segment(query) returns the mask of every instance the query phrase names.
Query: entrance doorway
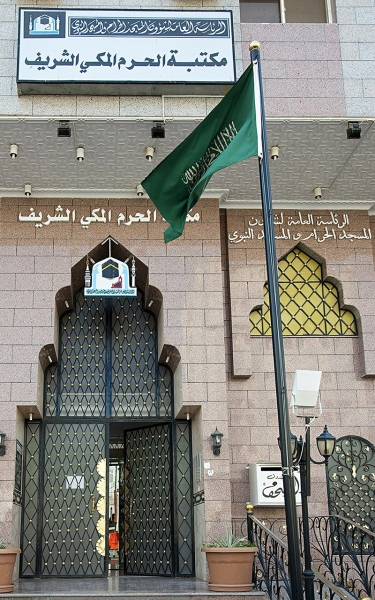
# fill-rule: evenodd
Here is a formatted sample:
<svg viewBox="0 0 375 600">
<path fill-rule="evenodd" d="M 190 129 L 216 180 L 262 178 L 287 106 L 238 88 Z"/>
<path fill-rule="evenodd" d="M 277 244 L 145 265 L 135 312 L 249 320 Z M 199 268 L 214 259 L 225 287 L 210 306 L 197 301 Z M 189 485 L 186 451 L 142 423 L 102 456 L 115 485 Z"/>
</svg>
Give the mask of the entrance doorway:
<svg viewBox="0 0 375 600">
<path fill-rule="evenodd" d="M 74 309 L 60 318 L 59 360 L 45 371 L 44 420 L 26 422 L 24 492 L 21 569 L 21 577 L 104 577 L 111 569 L 127 575 L 194 576 L 194 561 L 190 422 L 174 420 L 173 391 L 173 372 L 165 365 L 158 364 L 156 317 L 145 309 L 141 292 L 137 298 L 87 299 L 78 291 Z"/>
<path fill-rule="evenodd" d="M 110 426 L 108 524 L 109 566 L 110 571 L 130 575 L 157 575 L 168 576 L 193 574 L 191 483 L 189 424 L 183 421 L 136 426 L 132 424 L 115 423 Z"/>
</svg>

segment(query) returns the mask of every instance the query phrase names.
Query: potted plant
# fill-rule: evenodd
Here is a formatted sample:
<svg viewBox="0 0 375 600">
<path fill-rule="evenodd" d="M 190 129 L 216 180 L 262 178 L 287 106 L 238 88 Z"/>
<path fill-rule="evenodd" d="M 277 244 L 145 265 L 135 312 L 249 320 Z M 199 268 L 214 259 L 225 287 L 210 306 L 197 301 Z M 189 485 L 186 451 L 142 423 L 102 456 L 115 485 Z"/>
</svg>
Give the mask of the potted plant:
<svg viewBox="0 0 375 600">
<path fill-rule="evenodd" d="M 12 592 L 14 588 L 14 584 L 12 584 L 12 579 L 14 567 L 17 555 L 22 550 L 13 548 L 6 548 L 2 540 L 0 540 L 0 593 Z"/>
<path fill-rule="evenodd" d="M 201 551 L 206 553 L 210 582 L 207 587 L 212 591 L 231 591 L 235 592 L 250 591 L 253 587 L 253 567 L 254 557 L 257 552 L 256 545 L 245 538 L 236 538 L 231 531 L 227 531 L 225 537 L 218 536 L 210 543 L 205 543 Z"/>
</svg>

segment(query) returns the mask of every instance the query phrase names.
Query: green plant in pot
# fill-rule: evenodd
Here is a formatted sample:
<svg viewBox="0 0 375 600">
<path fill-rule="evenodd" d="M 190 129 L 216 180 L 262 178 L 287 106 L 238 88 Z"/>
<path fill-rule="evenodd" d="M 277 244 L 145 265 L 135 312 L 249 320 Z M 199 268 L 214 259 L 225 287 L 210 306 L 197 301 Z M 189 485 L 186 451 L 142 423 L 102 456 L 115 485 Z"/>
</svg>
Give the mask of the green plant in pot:
<svg viewBox="0 0 375 600">
<path fill-rule="evenodd" d="M 217 536 L 210 542 L 205 543 L 201 549 L 206 555 L 208 566 L 210 582 L 208 584 L 208 588 L 212 591 L 250 591 L 253 587 L 253 567 L 254 557 L 257 552 L 256 546 L 246 538 L 242 537 L 235 537 L 232 531 L 227 531 L 224 536 Z"/>
<path fill-rule="evenodd" d="M 22 550 L 14 548 L 6 548 L 4 541 L 0 539 L 0 593 L 12 592 L 14 588 L 14 584 L 12 584 L 12 579 L 14 567 L 17 555 Z"/>
</svg>

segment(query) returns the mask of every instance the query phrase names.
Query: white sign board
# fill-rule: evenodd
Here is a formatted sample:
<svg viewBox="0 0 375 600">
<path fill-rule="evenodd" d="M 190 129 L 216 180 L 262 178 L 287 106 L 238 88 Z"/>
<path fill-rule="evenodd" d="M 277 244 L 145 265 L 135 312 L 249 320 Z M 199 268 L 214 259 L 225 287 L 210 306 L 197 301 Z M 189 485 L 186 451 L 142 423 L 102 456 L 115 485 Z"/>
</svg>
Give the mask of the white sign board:
<svg viewBox="0 0 375 600">
<path fill-rule="evenodd" d="M 250 501 L 253 506 L 285 506 L 284 494 L 282 468 L 280 464 L 263 463 L 249 464 Z M 297 505 L 301 504 L 300 475 L 299 471 L 295 469 L 294 478 L 294 483 Z"/>
<path fill-rule="evenodd" d="M 20 9 L 19 22 L 18 85 L 27 92 L 38 93 L 36 84 L 45 86 L 55 84 L 79 84 L 83 90 L 87 84 L 98 84 L 105 84 L 106 93 L 132 93 L 133 85 L 137 86 L 139 94 L 141 85 L 185 84 L 202 85 L 229 85 L 235 83 L 235 71 L 232 15 L 231 11 L 104 10 L 82 9 L 65 10 L 51 9 L 34 10 L 30 7 Z M 123 89 L 118 92 L 119 83 Z M 153 93 L 148 90 L 142 93 Z"/>
<path fill-rule="evenodd" d="M 82 475 L 76 475 L 72 476 L 66 476 L 66 489 L 84 489 L 85 485 L 84 480 L 84 476 Z"/>
</svg>

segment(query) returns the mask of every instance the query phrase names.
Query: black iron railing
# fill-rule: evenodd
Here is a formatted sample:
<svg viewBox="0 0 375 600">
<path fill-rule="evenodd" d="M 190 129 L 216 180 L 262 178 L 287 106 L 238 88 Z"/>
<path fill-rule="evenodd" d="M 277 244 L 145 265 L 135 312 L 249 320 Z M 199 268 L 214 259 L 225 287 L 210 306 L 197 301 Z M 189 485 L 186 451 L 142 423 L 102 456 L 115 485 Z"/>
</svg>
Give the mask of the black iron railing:
<svg viewBox="0 0 375 600">
<path fill-rule="evenodd" d="M 343 518 L 330 516 L 310 519 L 310 530 L 311 552 L 313 563 L 315 598 L 322 600 L 353 600 L 353 598 L 375 598 L 374 588 L 375 580 L 375 556 L 374 552 L 375 536 L 372 532 Z M 287 533 L 284 519 L 260 520 L 254 516 L 247 504 L 247 520 L 233 522 L 237 533 L 246 536 L 258 546 L 258 553 L 254 562 L 254 589 L 266 592 L 270 600 L 292 600 L 288 562 L 288 548 L 286 542 Z M 301 549 L 301 569 L 303 569 L 303 553 Z M 300 524 L 300 538 L 302 543 L 302 528 Z"/>
<path fill-rule="evenodd" d="M 367 528 L 355 523 L 348 519 L 334 515 L 310 518 L 310 539 L 311 553 L 315 567 L 324 577 L 329 579 L 335 584 L 344 588 L 358 598 L 368 597 L 375 598 L 375 534 Z"/>
<path fill-rule="evenodd" d="M 270 600 L 292 599 L 292 593 L 290 585 L 290 581 L 288 565 L 288 548 L 286 543 L 279 538 L 267 527 L 257 519 L 252 514 L 248 513 L 248 539 L 257 544 L 258 552 L 254 561 L 254 571 L 253 576 L 254 588 L 266 592 Z"/>
</svg>

